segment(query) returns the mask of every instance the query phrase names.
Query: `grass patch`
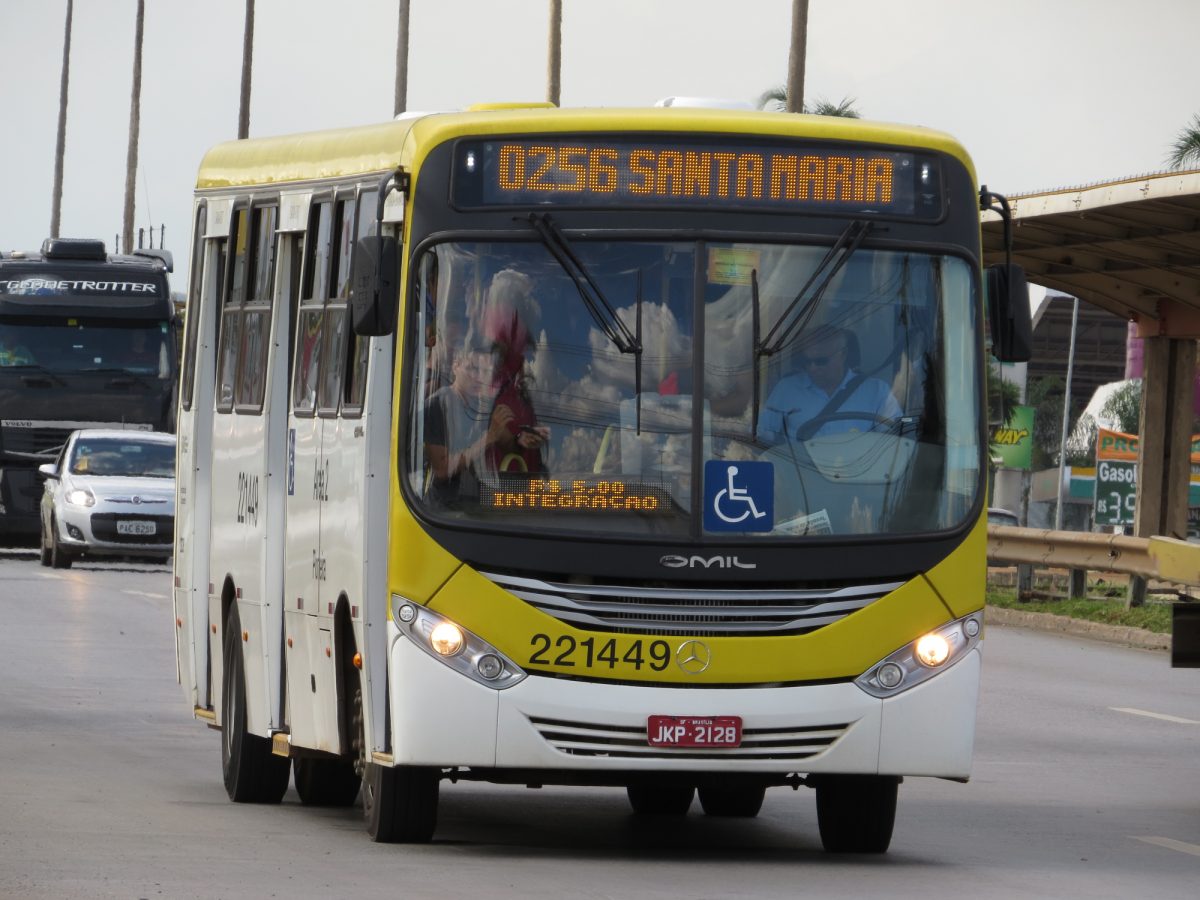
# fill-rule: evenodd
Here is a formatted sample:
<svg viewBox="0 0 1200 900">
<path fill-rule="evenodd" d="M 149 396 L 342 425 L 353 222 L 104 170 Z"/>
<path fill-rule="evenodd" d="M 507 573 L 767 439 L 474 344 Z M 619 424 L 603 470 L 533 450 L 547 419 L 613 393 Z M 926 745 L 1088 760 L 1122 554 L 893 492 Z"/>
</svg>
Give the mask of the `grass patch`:
<svg viewBox="0 0 1200 900">
<path fill-rule="evenodd" d="M 1034 612 L 1044 612 L 1094 622 L 1140 628 L 1153 632 L 1167 634 L 1171 633 L 1172 600 L 1164 600 L 1149 596 L 1143 606 L 1126 609 L 1123 599 L 1065 599 L 1018 601 L 1015 589 L 989 586 L 986 597 L 987 604 L 999 607 Z"/>
</svg>

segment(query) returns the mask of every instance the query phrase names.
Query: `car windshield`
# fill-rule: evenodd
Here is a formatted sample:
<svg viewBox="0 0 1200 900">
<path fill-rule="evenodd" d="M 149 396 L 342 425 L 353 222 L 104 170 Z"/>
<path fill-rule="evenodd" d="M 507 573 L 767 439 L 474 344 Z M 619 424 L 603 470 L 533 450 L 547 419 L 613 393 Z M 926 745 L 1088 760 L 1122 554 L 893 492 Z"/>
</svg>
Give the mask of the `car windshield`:
<svg viewBox="0 0 1200 900">
<path fill-rule="evenodd" d="M 410 388 L 405 478 L 423 510 L 437 518 L 486 527 L 654 538 L 711 536 L 756 540 L 804 535 L 897 534 L 946 530 L 964 522 L 980 489 L 981 462 L 974 283 L 968 263 L 954 256 L 863 249 L 843 251 L 832 265 L 830 246 L 720 242 L 576 242 L 570 243 L 571 264 L 542 243 L 440 243 L 417 261 L 419 345 Z"/>
<path fill-rule="evenodd" d="M 75 444 L 70 457 L 69 469 L 72 474 L 95 476 L 109 476 L 173 478 L 175 470 L 175 447 L 172 443 L 141 441 L 133 439 L 100 438 L 88 439 L 81 438 Z"/>
</svg>

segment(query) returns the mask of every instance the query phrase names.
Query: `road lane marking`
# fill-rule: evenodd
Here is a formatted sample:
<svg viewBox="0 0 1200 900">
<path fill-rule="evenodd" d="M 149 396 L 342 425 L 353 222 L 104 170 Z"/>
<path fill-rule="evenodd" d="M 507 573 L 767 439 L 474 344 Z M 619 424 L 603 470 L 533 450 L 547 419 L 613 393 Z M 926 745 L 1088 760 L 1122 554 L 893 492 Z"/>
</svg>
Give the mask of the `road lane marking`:
<svg viewBox="0 0 1200 900">
<path fill-rule="evenodd" d="M 160 593 L 150 592 L 128 589 L 124 589 L 122 592 L 129 595 L 141 596 L 153 599 L 167 599 L 167 595 Z"/>
<path fill-rule="evenodd" d="M 1133 708 L 1126 708 L 1110 707 L 1110 710 L 1135 715 L 1167 721 L 1180 724 L 1200 725 L 1200 721 L 1149 711 Z"/>
<path fill-rule="evenodd" d="M 1134 836 L 1134 838 L 1140 841 L 1200 857 L 1200 845 L 1193 844 L 1169 838 L 1156 836 Z"/>
</svg>

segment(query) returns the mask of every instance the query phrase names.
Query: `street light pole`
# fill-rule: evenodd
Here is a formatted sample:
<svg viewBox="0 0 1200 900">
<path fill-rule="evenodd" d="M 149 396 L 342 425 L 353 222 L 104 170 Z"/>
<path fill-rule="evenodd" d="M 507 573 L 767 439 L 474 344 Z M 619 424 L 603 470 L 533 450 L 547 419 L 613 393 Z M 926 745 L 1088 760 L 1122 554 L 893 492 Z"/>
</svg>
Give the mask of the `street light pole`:
<svg viewBox="0 0 1200 900">
<path fill-rule="evenodd" d="M 808 12 L 809 0 L 793 0 L 791 45 L 789 55 L 789 67 L 786 91 L 786 112 L 803 113 Z"/>
<path fill-rule="evenodd" d="M 60 87 L 60 107 L 59 111 L 52 199 L 52 210 L 50 230 L 50 236 L 56 238 L 60 236 L 62 186 L 65 149 L 65 135 L 68 94 L 70 52 L 73 12 L 73 0 L 67 0 L 63 57 Z"/>
</svg>

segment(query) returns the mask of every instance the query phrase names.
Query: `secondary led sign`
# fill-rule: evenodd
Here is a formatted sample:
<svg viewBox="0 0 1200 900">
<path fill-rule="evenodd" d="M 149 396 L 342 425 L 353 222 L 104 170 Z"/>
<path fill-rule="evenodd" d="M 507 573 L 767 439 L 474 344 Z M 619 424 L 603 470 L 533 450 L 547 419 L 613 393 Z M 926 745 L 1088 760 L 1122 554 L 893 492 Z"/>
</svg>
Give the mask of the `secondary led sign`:
<svg viewBox="0 0 1200 900">
<path fill-rule="evenodd" d="M 862 145 L 739 144 L 695 139 L 647 140 L 592 135 L 572 138 L 556 136 L 541 138 L 462 143 L 458 147 L 453 199 L 461 207 L 510 207 L 556 205 L 646 207 L 730 207 L 787 211 L 820 211 L 937 219 L 941 213 L 940 175 L 934 158 Z"/>
<path fill-rule="evenodd" d="M 664 485 L 618 480 L 523 478 L 519 479 L 504 479 L 501 485 L 481 485 L 481 506 L 499 511 L 566 513 L 616 514 L 621 513 L 663 514 L 671 511 L 670 493 Z"/>
</svg>

